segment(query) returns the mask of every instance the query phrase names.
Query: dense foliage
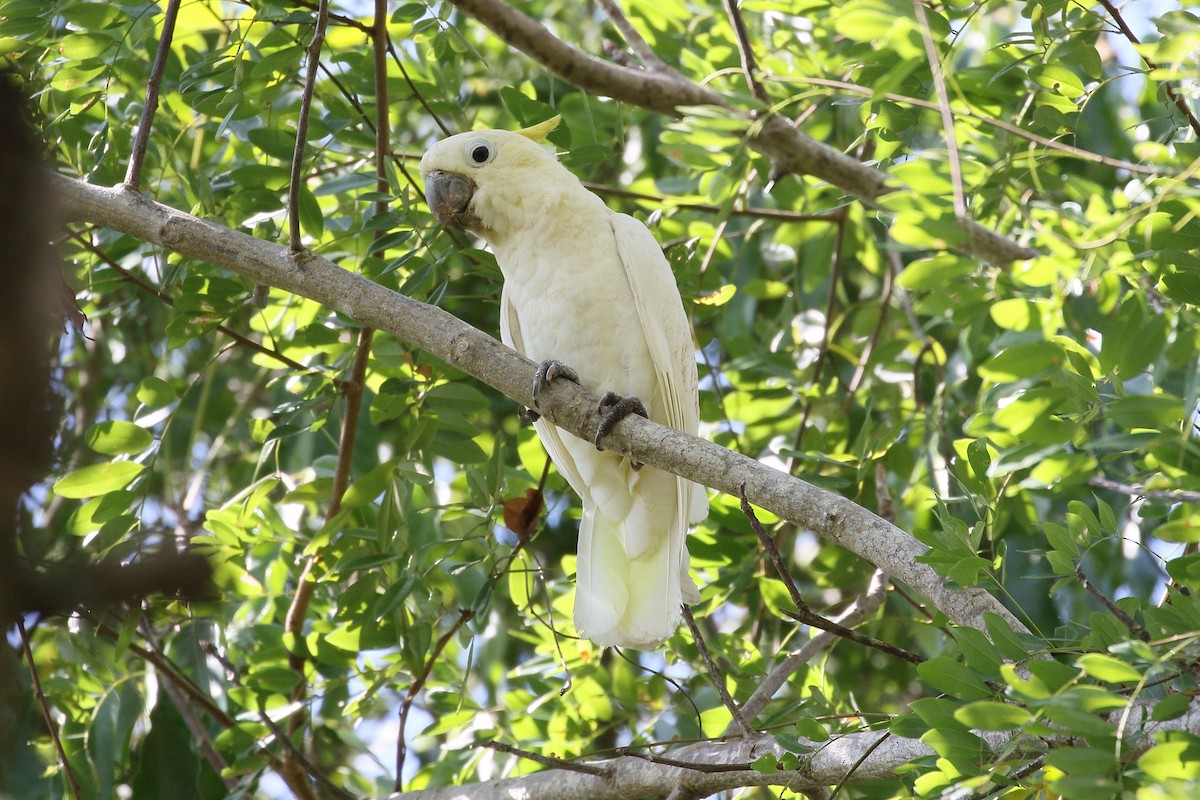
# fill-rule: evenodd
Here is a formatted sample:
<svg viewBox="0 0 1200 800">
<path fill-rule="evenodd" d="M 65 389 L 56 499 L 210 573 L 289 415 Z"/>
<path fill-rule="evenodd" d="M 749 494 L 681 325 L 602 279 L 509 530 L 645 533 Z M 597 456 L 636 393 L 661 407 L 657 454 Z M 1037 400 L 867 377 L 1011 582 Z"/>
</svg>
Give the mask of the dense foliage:
<svg viewBox="0 0 1200 800">
<path fill-rule="evenodd" d="M 629 0 L 623 13 L 660 60 L 742 109 L 787 116 L 812 137 L 885 171 L 899 188 L 873 207 L 827 182 L 777 169 L 749 140 L 746 120 L 719 108 L 685 107 L 678 119 L 574 88 L 446 2 L 388 4 L 384 64 L 392 153 L 376 161 L 376 65 L 369 3 L 334 2 L 316 80 L 296 213 L 306 245 L 345 268 L 495 332 L 500 276 L 491 257 L 461 232 L 443 232 L 423 203 L 414 159 L 443 132 L 531 124 L 559 112 L 565 121 L 551 138 L 568 166 L 615 207 L 645 219 L 665 247 L 692 318 L 701 362 L 703 436 L 862 503 L 930 546 L 927 560 L 954 586 L 987 588 L 1029 627 L 960 628 L 899 585 L 861 630 L 928 659 L 919 666 L 844 640 L 802 665 L 754 721 L 790 753 L 756 762 L 757 770 L 796 769 L 832 735 L 883 728 L 933 748 L 887 781 L 847 782 L 842 797 L 940 796 L 944 790 L 1090 796 L 1192 797 L 1200 782 L 1200 739 L 1191 704 L 1200 653 L 1200 438 L 1200 199 L 1198 138 L 1200 17 L 1171 3 L 969 2 L 746 0 L 736 12 L 698 0 Z M 163 599 L 26 621 L 39 691 L 26 664 L 8 699 L 0 795 L 112 797 L 274 796 L 299 790 L 280 736 L 290 734 L 316 771 L 356 797 L 551 769 L 504 748 L 571 760 L 723 735 L 732 720 L 686 628 L 657 652 L 601 652 L 570 628 L 577 504 L 512 402 L 390 335 L 367 336 L 347 315 L 101 227 L 76 226 L 60 245 L 86 324 L 63 334 L 55 372 L 66 410 L 54 473 L 30 495 L 21 552 L 33 562 L 138 557 L 165 548 L 198 548 L 217 568 L 209 598 Z M 179 7 L 139 186 L 149 198 L 254 236 L 287 243 L 290 169 L 317 4 L 301 0 L 189 0 Z M 24 80 L 54 168 L 104 186 L 124 182 L 164 24 L 163 3 L 0 0 L 0 51 Z M 791 621 L 788 585 L 770 566 L 736 497 L 713 496 L 711 514 L 689 539 L 703 601 L 693 612 L 734 701 L 741 703 L 812 631 Z M 791 577 L 814 609 L 833 615 L 865 591 L 875 567 L 853 554 L 762 514 L 791 565 Z M 638 59 L 608 15 L 553 0 L 518 4 L 567 42 L 623 65 Z M 992 265 L 970 255 L 958 218 L 970 218 L 1039 251 L 1031 260 Z M 286 619 L 306 581 L 316 589 L 295 626 Z M 1146 718 L 1180 725 L 1147 739 L 1136 731 Z M 530 523 L 534 492 L 545 483 L 545 509 Z M 980 731 L 1007 732 L 990 751 Z"/>
</svg>

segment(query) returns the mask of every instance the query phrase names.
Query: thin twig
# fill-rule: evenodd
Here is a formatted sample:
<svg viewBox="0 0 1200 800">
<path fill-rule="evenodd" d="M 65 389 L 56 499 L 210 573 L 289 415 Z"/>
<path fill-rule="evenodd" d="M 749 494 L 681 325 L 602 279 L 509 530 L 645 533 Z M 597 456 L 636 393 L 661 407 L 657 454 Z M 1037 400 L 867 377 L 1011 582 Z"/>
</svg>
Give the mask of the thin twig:
<svg viewBox="0 0 1200 800">
<path fill-rule="evenodd" d="M 748 85 L 753 95 L 765 105 L 770 106 L 771 102 L 770 98 L 758 77 L 759 69 L 749 39 L 748 32 L 738 6 L 738 0 L 724 0 L 726 12 L 735 35 L 735 39 L 744 74 Z"/>
<path fill-rule="evenodd" d="M 1178 502 L 1200 503 L 1200 492 L 1183 490 L 1152 490 L 1140 485 L 1123 483 L 1101 476 L 1092 476 L 1088 481 L 1090 485 L 1128 495 L 1132 497 Z"/>
<path fill-rule="evenodd" d="M 613 651 L 634 668 L 643 672 L 660 678 L 667 683 L 691 706 L 698 729 L 702 728 L 702 713 L 691 695 L 681 683 L 663 671 L 652 668 L 628 656 L 622 647 L 614 647 Z"/>
<path fill-rule="evenodd" d="M 738 772 L 753 769 L 751 763 L 713 763 L 688 761 L 647 753 L 637 753 L 626 747 L 616 748 L 617 753 L 622 756 L 634 758 L 652 763 L 709 774 L 727 772 Z"/>
<path fill-rule="evenodd" d="M 514 755 L 550 767 L 602 777 L 607 777 L 609 773 L 603 768 L 596 766 L 543 755 L 495 741 L 476 742 L 472 747 L 485 748 L 498 752 Z"/>
<path fill-rule="evenodd" d="M 444 135 L 450 135 L 451 131 L 433 108 L 429 104 L 409 74 L 403 62 L 389 37 L 386 41 L 388 51 L 398 68 L 403 79 L 418 102 L 428 117 L 432 119 Z"/>
<path fill-rule="evenodd" d="M 421 691 L 442 651 L 462 626 L 474 616 L 473 609 L 466 608 L 461 610 L 458 618 L 446 632 L 439 639 L 426 661 L 420 675 L 415 678 L 408 688 L 399 712 L 399 729 L 397 737 L 397 748 L 395 792 L 403 792 L 403 767 L 407 752 L 407 745 L 405 741 L 405 732 L 408 715 L 417 695 Z"/>
<path fill-rule="evenodd" d="M 1147 630 L 1114 602 L 1100 591 L 1088 578 L 1081 566 L 1077 566 L 1075 572 L 1076 577 L 1080 582 L 1084 589 L 1094 597 L 1111 613 L 1135 636 L 1146 643 L 1152 638 Z"/>
<path fill-rule="evenodd" d="M 82 795 L 78 781 L 63 746 L 58 726 L 49 707 L 40 679 L 34 658 L 28 634 L 22 620 L 18 615 L 17 626 L 24 654 L 28 662 L 34 691 L 46 724 L 59 757 L 62 768 L 65 775 L 73 797 L 78 800 Z"/>
<path fill-rule="evenodd" d="M 325 521 L 333 519 L 339 513 L 343 497 L 349 484 L 352 459 L 356 441 L 363 391 L 373 332 L 372 328 L 360 329 L 358 344 L 350 378 L 342 384 L 346 398 L 335 469 Z M 297 587 L 285 618 L 285 631 L 294 635 L 297 641 L 302 641 L 304 622 L 318 583 L 310 577 L 319 557 L 315 554 L 309 556 L 297 581 Z M 289 653 L 289 665 L 298 675 L 292 699 L 299 704 L 290 721 L 289 732 L 294 733 L 306 722 L 308 714 L 302 702 L 306 694 L 304 671 L 305 656 L 298 648 Z"/>
<path fill-rule="evenodd" d="M 820 631 L 768 672 L 742 707 L 743 713 L 752 720 L 761 712 L 779 689 L 787 682 L 788 678 L 808 663 L 837 639 L 831 631 Z M 886 600 L 889 587 L 889 576 L 881 570 L 876 570 L 869 582 L 867 592 L 855 599 L 834 621 L 845 627 L 855 626 L 879 609 Z"/>
<path fill-rule="evenodd" d="M 888 317 L 895 276 L 892 263 L 888 260 L 884 267 L 883 281 L 880 291 L 879 301 L 880 311 L 871 335 L 867 340 L 847 388 L 842 405 L 842 414 L 848 414 L 866 372 L 875 348 L 879 341 Z"/>
<path fill-rule="evenodd" d="M 1161 85 L 1168 96 L 1184 116 L 1195 133 L 1200 138 L 1200 122 L 1195 115 L 1183 97 L 1179 95 L 1170 82 L 1163 81 Z M 1114 23 L 1125 37 L 1134 45 L 1139 45 L 1140 41 L 1111 0 L 1099 0 L 1112 17 Z M 1150 71 L 1157 69 L 1159 65 L 1142 53 L 1142 59 Z"/>
<path fill-rule="evenodd" d="M 1032 133 L 1006 121 L 980 114 L 968 109 L 950 109 L 954 116 L 977 120 L 986 125 L 999 129 L 1030 142 L 1077 159 L 1142 174 L 1157 175 L 1164 173 L 1159 168 L 1149 165 L 1139 164 L 1098 154 Z M 814 77 L 800 77 L 786 76 L 777 80 L 835 89 L 858 95 L 884 99 L 929 110 L 941 111 L 938 104 L 925 100 L 891 92 L 876 94 L 871 88 L 844 81 Z"/>
<path fill-rule="evenodd" d="M 320 0 L 317 12 L 317 18 L 312 38 L 306 50 L 307 68 L 297 123 L 296 143 L 293 152 L 288 201 L 289 231 L 289 250 L 295 256 L 304 250 L 301 240 L 299 213 L 299 202 L 303 164 L 306 147 L 311 108 L 322 47 L 329 16 L 329 0 Z"/>
<path fill-rule="evenodd" d="M 758 536 L 775 568 L 797 608 L 796 612 L 783 611 L 790 617 L 797 621 L 826 631 L 909 662 L 915 664 L 924 662 L 925 658 L 886 642 L 875 639 L 843 626 L 817 614 L 808 607 L 787 570 L 786 565 L 773 539 L 765 530 L 751 507 L 743 486 L 741 493 L 741 508 Z"/>
<path fill-rule="evenodd" d="M 827 211 L 812 213 L 800 213 L 787 210 L 737 206 L 730 208 L 724 208 L 718 205 L 693 202 L 678 202 L 670 196 L 649 194 L 601 183 L 581 181 L 583 185 L 591 191 L 600 195 L 652 202 L 664 210 L 685 209 L 737 217 L 754 218 L 784 222 L 813 222 L 835 224 L 844 213 L 844 206 Z"/>
<path fill-rule="evenodd" d="M 956 219 L 963 223 L 969 218 L 963 182 L 957 142 L 954 131 L 954 118 L 950 108 L 940 56 L 934 42 L 922 0 L 913 0 L 916 18 L 920 28 L 926 56 L 931 70 L 931 77 L 937 98 L 947 150 L 949 170 L 953 196 L 953 205 Z"/>
<path fill-rule="evenodd" d="M 181 0 L 168 0 L 164 15 L 163 29 L 159 42 L 147 87 L 145 99 L 135 136 L 124 182 L 125 186 L 135 191 L 140 190 L 141 173 L 148 146 L 150 133 L 158 105 L 159 94 L 172 41 Z"/>
<path fill-rule="evenodd" d="M 836 217 L 837 227 L 831 260 L 828 297 L 827 297 L 821 343 L 813 363 L 813 373 L 809 384 L 819 390 L 824 369 L 830 358 L 830 328 L 836 311 L 837 293 L 841 278 L 847 225 L 847 212 L 844 206 L 839 208 Z M 792 450 L 796 453 L 803 453 L 803 440 L 807 432 L 815 403 L 810 401 L 805 403 L 800 422 L 793 440 Z M 793 476 L 801 460 L 794 454 L 787 457 L 785 472 Z"/>
<path fill-rule="evenodd" d="M 700 632 L 690 608 L 686 604 L 683 608 L 683 617 L 695 641 L 698 651 L 708 670 L 714 686 L 723 703 L 729 711 L 734 721 L 740 729 L 739 733 L 744 735 L 753 732 L 753 729 L 728 691 L 724 676 L 714 661 Z"/>
<path fill-rule="evenodd" d="M 389 99 L 387 85 L 387 54 L 391 46 L 387 26 L 388 18 L 386 0 L 375 0 L 374 24 L 371 35 L 374 55 L 375 123 L 375 153 L 376 191 L 382 196 L 375 203 L 376 215 L 388 212 L 389 202 L 383 197 L 389 193 L 387 166 L 387 156 L 390 152 L 390 134 Z M 374 237 L 376 241 L 385 235 L 385 231 L 377 229 Z"/>
<path fill-rule="evenodd" d="M 673 71 L 657 55 L 626 17 L 615 0 L 597 0 L 598 4 L 620 33 L 643 66 L 653 71 Z"/>
<path fill-rule="evenodd" d="M 846 772 L 829 796 L 831 800 L 836 797 L 856 771 L 876 749 L 880 747 L 891 735 L 891 731 L 886 731 L 867 747 Z"/>
<path fill-rule="evenodd" d="M 216 750 L 212 737 L 200 719 L 197 710 L 200 706 L 193 704 L 187 692 L 173 680 L 161 681 L 161 687 L 178 711 L 200 752 L 213 770 L 231 793 L 236 788 L 237 780 L 227 772 L 229 765 L 221 754 Z M 156 653 L 162 655 L 162 649 L 148 616 L 144 614 L 138 629 L 142 637 Z"/>
<path fill-rule="evenodd" d="M 288 753 L 284 763 L 292 761 L 300 765 L 306 774 L 311 777 L 327 791 L 341 800 L 355 800 L 354 796 L 336 784 L 309 759 L 305 755 L 282 728 L 274 722 L 266 712 L 259 710 L 258 715 L 259 719 L 271 732 Z M 228 677 L 238 686 L 242 687 L 242 681 L 235 667 L 224 657 L 213 643 L 209 642 L 203 648 L 206 654 L 220 664 L 225 670 Z M 295 789 L 295 785 L 289 782 L 289 787 Z"/>
</svg>

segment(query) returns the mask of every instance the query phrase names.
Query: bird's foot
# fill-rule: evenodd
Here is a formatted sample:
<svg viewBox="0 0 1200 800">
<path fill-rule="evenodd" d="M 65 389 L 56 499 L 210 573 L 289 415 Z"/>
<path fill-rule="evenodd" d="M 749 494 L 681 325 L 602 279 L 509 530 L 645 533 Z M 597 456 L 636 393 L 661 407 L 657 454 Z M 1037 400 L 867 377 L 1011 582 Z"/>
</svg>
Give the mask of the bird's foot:
<svg viewBox="0 0 1200 800">
<path fill-rule="evenodd" d="M 545 360 L 539 365 L 532 382 L 531 392 L 534 406 L 537 407 L 540 392 L 555 379 L 562 378 L 578 383 L 578 374 L 570 367 L 560 362 L 553 360 Z M 540 419 L 540 414 L 533 408 L 528 408 L 519 414 L 522 422 L 529 424 Z"/>
<path fill-rule="evenodd" d="M 594 439 L 594 444 L 598 450 L 603 450 L 601 440 L 610 433 L 617 423 L 631 414 L 635 414 L 648 418 L 648 412 L 641 400 L 635 396 L 622 396 L 610 391 L 602 397 L 599 406 L 599 411 L 601 418 Z M 632 465 L 635 471 L 640 470 L 643 465 L 633 460 Z"/>
</svg>

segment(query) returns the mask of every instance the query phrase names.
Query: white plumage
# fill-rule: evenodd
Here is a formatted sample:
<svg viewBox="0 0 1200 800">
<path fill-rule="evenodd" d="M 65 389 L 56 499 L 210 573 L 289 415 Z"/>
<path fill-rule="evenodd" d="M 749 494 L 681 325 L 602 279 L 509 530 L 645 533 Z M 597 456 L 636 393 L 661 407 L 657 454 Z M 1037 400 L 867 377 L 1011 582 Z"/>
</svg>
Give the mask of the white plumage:
<svg viewBox="0 0 1200 800">
<path fill-rule="evenodd" d="M 698 425 L 697 375 L 690 329 L 671 269 L 652 234 L 634 218 L 613 212 L 558 162 L 549 148 L 539 143 L 558 119 L 519 133 L 492 130 L 454 135 L 432 146 L 420 162 L 430 206 L 443 222 L 456 222 L 489 241 L 504 277 L 500 322 L 501 340 L 535 361 L 556 360 L 575 368 L 585 389 L 598 394 L 608 391 L 640 397 L 654 421 L 695 435 Z M 671 635 L 679 623 L 682 604 L 697 603 L 700 596 L 688 572 L 687 527 L 707 515 L 707 499 L 702 486 L 648 466 L 637 472 L 627 458 L 601 450 L 541 419 L 534 424 L 557 469 L 582 499 L 575 620 L 578 631 L 599 644 L 650 649 Z"/>
</svg>

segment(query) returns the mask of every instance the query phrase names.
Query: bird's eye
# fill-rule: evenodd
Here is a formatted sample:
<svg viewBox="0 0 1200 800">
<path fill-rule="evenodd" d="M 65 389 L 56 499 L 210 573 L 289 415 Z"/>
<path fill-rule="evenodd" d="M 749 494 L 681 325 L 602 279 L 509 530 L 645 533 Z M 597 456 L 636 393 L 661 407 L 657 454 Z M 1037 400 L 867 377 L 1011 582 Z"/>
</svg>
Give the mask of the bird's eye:
<svg viewBox="0 0 1200 800">
<path fill-rule="evenodd" d="M 495 156 L 495 147 L 492 142 L 484 139 L 476 139 L 469 142 L 466 147 L 466 155 L 469 162 L 476 166 L 481 166 L 490 162 Z"/>
</svg>

